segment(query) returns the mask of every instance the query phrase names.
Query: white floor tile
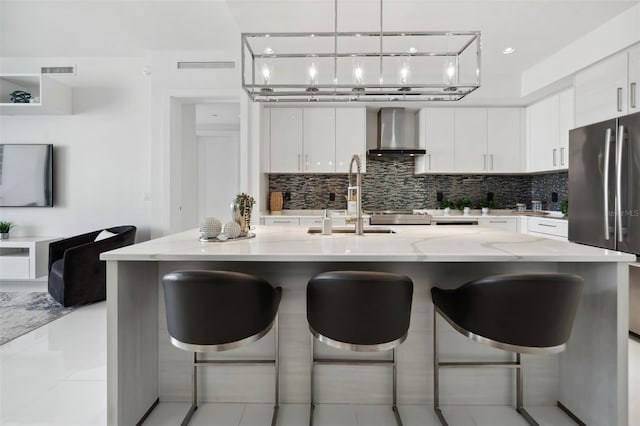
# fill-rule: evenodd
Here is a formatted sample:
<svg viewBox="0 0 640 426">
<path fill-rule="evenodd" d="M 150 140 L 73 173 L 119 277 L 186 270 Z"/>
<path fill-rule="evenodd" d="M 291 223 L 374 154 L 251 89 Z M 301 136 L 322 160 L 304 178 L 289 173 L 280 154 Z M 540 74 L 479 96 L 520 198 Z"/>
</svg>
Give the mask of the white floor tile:
<svg viewBox="0 0 640 426">
<path fill-rule="evenodd" d="M 7 426 L 16 425 L 76 426 L 103 426 L 107 424 L 104 415 L 106 411 L 106 385 L 104 381 L 81 381 L 77 382 L 67 381 L 60 383 L 41 396 L 34 399 L 2 420 L 2 424 Z"/>
<path fill-rule="evenodd" d="M 245 404 L 222 404 L 204 403 L 199 405 L 189 424 L 191 426 L 239 426 L 245 408 Z M 160 403 L 154 410 L 144 424 L 146 426 L 174 426 L 180 424 L 189 409 L 191 403 Z"/>
</svg>

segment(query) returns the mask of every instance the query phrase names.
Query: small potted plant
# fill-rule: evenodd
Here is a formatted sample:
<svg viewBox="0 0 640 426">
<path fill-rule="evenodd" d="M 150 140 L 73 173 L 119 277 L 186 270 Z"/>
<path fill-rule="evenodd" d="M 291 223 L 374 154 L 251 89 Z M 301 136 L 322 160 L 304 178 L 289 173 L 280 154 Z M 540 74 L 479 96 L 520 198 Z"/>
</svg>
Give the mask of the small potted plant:
<svg viewBox="0 0 640 426">
<path fill-rule="evenodd" d="M 456 204 L 457 209 L 462 210 L 464 215 L 469 215 L 471 206 L 472 204 L 471 200 L 467 198 L 462 198 L 464 199 L 459 200 Z"/>
<path fill-rule="evenodd" d="M 0 221 L 0 239 L 9 239 L 9 232 L 14 226 L 14 224 L 10 222 L 4 221 Z"/>
<path fill-rule="evenodd" d="M 563 215 L 563 217 L 568 217 L 569 200 L 567 199 L 566 199 L 562 201 L 561 206 L 561 211 Z"/>
<path fill-rule="evenodd" d="M 253 197 L 245 193 L 241 193 L 236 196 L 234 204 L 235 216 L 235 220 L 239 223 L 241 228 L 241 232 L 246 233 L 249 231 L 250 227 L 252 209 L 255 203 L 255 201 Z"/>
<path fill-rule="evenodd" d="M 490 208 L 495 208 L 495 203 L 491 200 L 485 200 L 487 199 L 480 201 L 480 204 L 482 215 L 488 215 Z"/>
<path fill-rule="evenodd" d="M 440 205 L 444 212 L 444 215 L 449 215 L 450 211 L 451 208 L 455 208 L 455 203 L 451 200 L 445 197 L 444 197 L 440 203 Z"/>
</svg>

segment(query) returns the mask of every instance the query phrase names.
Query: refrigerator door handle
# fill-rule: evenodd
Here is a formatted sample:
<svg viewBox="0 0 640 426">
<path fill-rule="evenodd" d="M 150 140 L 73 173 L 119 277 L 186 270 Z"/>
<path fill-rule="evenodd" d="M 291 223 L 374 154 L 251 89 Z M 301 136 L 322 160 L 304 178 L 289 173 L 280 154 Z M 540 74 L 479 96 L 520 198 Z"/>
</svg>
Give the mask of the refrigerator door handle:
<svg viewBox="0 0 640 426">
<path fill-rule="evenodd" d="M 625 127 L 620 125 L 616 137 L 616 213 L 616 226 L 618 237 L 618 242 L 623 242 L 622 217 L 622 168 L 624 136 Z"/>
<path fill-rule="evenodd" d="M 609 225 L 609 170 L 610 156 L 611 134 L 612 133 L 611 128 L 607 128 L 605 136 L 605 144 L 604 167 L 603 173 L 604 175 L 604 192 L 603 190 L 604 198 L 604 237 L 607 242 L 610 238 Z"/>
</svg>

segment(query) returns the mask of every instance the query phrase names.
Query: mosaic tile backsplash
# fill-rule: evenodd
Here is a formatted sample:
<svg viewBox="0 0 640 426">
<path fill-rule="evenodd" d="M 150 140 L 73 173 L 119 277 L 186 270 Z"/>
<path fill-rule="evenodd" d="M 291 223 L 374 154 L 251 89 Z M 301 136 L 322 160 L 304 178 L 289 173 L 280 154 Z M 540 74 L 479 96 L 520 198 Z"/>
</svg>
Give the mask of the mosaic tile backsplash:
<svg viewBox="0 0 640 426">
<path fill-rule="evenodd" d="M 363 175 L 363 208 L 367 210 L 388 210 L 434 208 L 438 208 L 437 193 L 442 192 L 444 197 L 454 200 L 468 198 L 475 203 L 487 198 L 487 193 L 491 192 L 497 206 L 505 208 L 514 207 L 517 202 L 526 203 L 530 209 L 531 199 L 543 201 L 543 209 L 560 210 L 560 204 L 568 195 L 568 174 L 564 172 L 533 176 L 527 175 L 504 176 L 474 175 L 414 175 L 414 159 L 409 157 L 383 157 L 371 159 L 367 158 L 367 173 Z M 269 176 L 269 192 L 278 191 L 291 194 L 289 199 L 285 198 L 283 209 L 346 209 L 346 195 L 348 183 L 348 175 L 317 175 L 279 174 Z M 558 192 L 558 202 L 552 202 L 552 192 Z M 331 193 L 335 199 L 331 201 Z"/>
</svg>

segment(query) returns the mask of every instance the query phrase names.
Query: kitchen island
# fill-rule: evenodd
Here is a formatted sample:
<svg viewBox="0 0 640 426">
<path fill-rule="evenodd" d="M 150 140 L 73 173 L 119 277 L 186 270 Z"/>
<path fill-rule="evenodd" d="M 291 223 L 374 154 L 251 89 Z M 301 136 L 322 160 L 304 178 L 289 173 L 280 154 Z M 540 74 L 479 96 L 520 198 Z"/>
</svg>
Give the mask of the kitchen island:
<svg viewBox="0 0 640 426">
<path fill-rule="evenodd" d="M 391 227 L 396 233 L 356 235 L 310 235 L 301 227 L 258 227 L 254 239 L 209 243 L 199 242 L 196 229 L 101 254 L 107 262 L 108 425 L 136 424 L 157 401 L 189 401 L 191 355 L 170 345 L 166 327 L 160 279 L 167 272 L 184 269 L 222 269 L 256 274 L 283 288 L 283 299 L 280 307 L 281 399 L 282 403 L 303 403 L 309 401 L 310 338 L 305 315 L 305 291 L 307 281 L 318 272 L 341 269 L 388 271 L 406 274 L 414 281 L 414 301 L 408 338 L 398 351 L 398 399 L 400 404 L 432 404 L 432 307 L 429 289 L 433 286 L 454 288 L 467 281 L 495 273 L 553 271 L 577 273 L 585 279 L 585 288 L 566 352 L 553 356 L 525 356 L 525 406 L 561 404 L 589 425 L 627 425 L 627 404 L 628 263 L 635 261 L 635 256 L 596 248 L 481 227 L 447 226 L 413 226 Z M 367 367 L 336 367 L 319 371 L 315 394 L 318 403 L 387 403 L 390 399 L 390 373 L 384 369 Z M 441 376 L 441 405 L 457 404 L 511 405 L 515 394 L 510 370 L 449 370 Z M 223 367 L 204 369 L 201 394 L 206 401 L 239 401 L 270 402 L 273 379 L 270 368 L 249 367 L 242 369 Z M 511 355 L 468 340 L 440 320 L 441 359 L 462 360 L 472 355 L 475 360 L 506 360 Z M 269 335 L 252 346 L 221 354 L 241 358 L 267 356 L 273 353 L 273 340 Z M 354 356 L 317 345 L 320 353 Z M 380 358 L 389 354 L 372 354 Z"/>
</svg>

